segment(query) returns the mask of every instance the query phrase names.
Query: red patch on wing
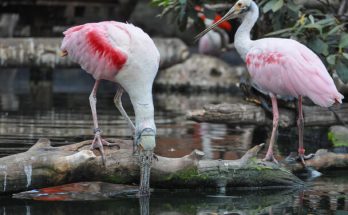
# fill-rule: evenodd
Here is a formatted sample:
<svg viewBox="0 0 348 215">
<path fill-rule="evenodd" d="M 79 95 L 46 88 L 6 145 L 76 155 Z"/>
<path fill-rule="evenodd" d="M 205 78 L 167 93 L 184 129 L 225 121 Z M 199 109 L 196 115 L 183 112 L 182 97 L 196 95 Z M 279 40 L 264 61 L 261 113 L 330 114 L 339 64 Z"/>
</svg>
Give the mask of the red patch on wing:
<svg viewBox="0 0 348 215">
<path fill-rule="evenodd" d="M 217 26 L 227 31 L 231 31 L 232 29 L 232 25 L 227 21 L 225 21 L 221 23 Z M 216 15 L 214 19 L 214 23 L 215 23 L 221 19 L 223 17 L 219 15 Z"/>
<path fill-rule="evenodd" d="M 248 54 L 246 57 L 246 64 L 249 66 L 251 63 L 251 58 Z"/>
<path fill-rule="evenodd" d="M 101 33 L 91 30 L 93 31 L 88 32 L 87 35 L 87 40 L 93 51 L 101 57 L 103 57 L 107 58 L 111 65 L 112 66 L 119 70 L 120 69 L 121 69 L 126 62 L 127 60 L 127 56 L 121 52 L 122 51 L 115 49 L 117 48 L 111 46 L 106 39 Z"/>
<path fill-rule="evenodd" d="M 281 62 L 282 55 L 283 54 L 270 52 L 271 53 L 264 53 L 255 55 L 249 54 L 246 57 L 246 63 L 248 66 L 251 65 L 256 66 L 254 67 L 258 68 L 267 64 L 280 64 Z"/>
</svg>

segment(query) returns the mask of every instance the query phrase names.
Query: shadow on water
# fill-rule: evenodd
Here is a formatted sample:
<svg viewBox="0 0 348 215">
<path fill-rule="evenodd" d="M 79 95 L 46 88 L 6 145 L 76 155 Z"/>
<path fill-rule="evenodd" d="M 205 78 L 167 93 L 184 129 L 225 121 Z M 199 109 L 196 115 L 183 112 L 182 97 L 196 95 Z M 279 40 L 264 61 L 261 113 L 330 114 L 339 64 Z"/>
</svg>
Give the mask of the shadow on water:
<svg viewBox="0 0 348 215">
<path fill-rule="evenodd" d="M 149 201 L 145 199 L 140 201 L 136 198 L 119 198 L 110 200 L 94 201 L 59 202 L 43 202 L 12 199 L 8 197 L 0 197 L 0 215 L 11 214 L 158 214 L 178 215 L 183 214 L 334 214 L 342 214 L 348 210 L 348 171 L 343 172 L 324 173 L 324 176 L 309 182 L 313 185 L 303 190 L 265 190 L 245 191 L 229 190 L 224 194 L 195 191 L 178 191 L 156 190 Z M 36 80 L 30 74 L 29 69 L 0 70 L 0 157 L 24 151 L 36 142 L 38 138 L 45 137 L 51 139 L 53 145 L 58 146 L 92 138 L 92 122 L 88 98 L 93 81 L 90 76 L 79 70 L 54 71 L 48 80 Z M 218 159 L 236 159 L 240 157 L 253 145 L 266 141 L 268 128 L 257 128 L 253 126 L 232 126 L 207 123 L 196 123 L 185 120 L 185 112 L 190 109 L 200 108 L 205 104 L 215 104 L 225 102 L 236 103 L 242 98 L 235 93 L 225 94 L 206 93 L 202 94 L 182 94 L 175 92 L 157 92 L 154 96 L 156 111 L 156 119 L 158 139 L 156 152 L 162 156 L 175 157 L 183 156 L 190 153 L 194 149 L 199 149 L 205 152 L 207 158 Z M 116 86 L 104 81 L 98 94 L 98 115 L 104 137 L 121 138 L 130 138 L 129 128 L 114 106 L 113 101 Z M 326 137 L 327 128 L 310 130 L 306 128 L 305 137 L 308 153 L 320 148 L 330 147 Z M 282 142 L 277 150 L 283 157 L 296 148 L 296 133 L 291 129 L 280 131 L 278 142 Z M 133 111 L 128 98 L 125 94 L 123 99 L 125 108 L 132 117 Z"/>
</svg>

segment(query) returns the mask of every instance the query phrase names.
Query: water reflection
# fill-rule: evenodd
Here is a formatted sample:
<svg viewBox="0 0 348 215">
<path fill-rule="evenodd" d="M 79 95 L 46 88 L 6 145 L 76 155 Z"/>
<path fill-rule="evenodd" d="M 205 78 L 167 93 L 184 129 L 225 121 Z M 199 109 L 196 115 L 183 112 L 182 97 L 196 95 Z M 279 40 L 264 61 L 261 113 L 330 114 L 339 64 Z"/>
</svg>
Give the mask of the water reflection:
<svg viewBox="0 0 348 215">
<path fill-rule="evenodd" d="M 0 198 L 0 214 L 47 214 L 47 211 L 54 215 L 67 214 L 137 214 L 145 215 L 150 214 L 193 214 L 201 215 L 206 214 L 276 214 L 334 214 L 340 211 L 348 211 L 348 179 L 340 177 L 340 174 L 347 174 L 348 171 L 338 173 L 330 176 L 330 172 L 324 177 L 316 181 L 309 187 L 303 190 L 261 190 L 247 191 L 230 189 L 226 191 L 226 194 L 221 194 L 214 191 L 179 191 L 157 190 L 152 194 L 151 199 L 147 198 L 139 199 L 132 197 L 117 198 L 109 200 L 97 201 L 61 202 L 44 202 L 24 200 L 16 200 L 5 197 Z"/>
<path fill-rule="evenodd" d="M 1 82 L 0 89 L 0 99 L 1 109 L 7 111 L 14 111 L 18 110 L 19 106 L 19 103 L 17 95 L 15 93 L 15 86 L 14 82 L 17 74 L 17 69 L 7 69 L 4 71 L 0 72 L 0 78 Z"/>
</svg>

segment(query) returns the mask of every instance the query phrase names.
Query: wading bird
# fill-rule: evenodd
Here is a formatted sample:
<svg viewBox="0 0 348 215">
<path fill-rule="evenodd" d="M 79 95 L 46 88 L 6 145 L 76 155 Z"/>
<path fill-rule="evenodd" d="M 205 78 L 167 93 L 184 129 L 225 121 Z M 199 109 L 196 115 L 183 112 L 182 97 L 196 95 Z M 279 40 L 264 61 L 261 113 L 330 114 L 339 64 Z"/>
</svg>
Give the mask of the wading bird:
<svg viewBox="0 0 348 215">
<path fill-rule="evenodd" d="M 97 148 L 101 151 L 103 163 L 105 164 L 105 158 L 103 145 L 109 145 L 109 143 L 101 138 L 101 131 L 98 124 L 96 106 L 97 99 L 96 98 L 98 86 L 102 79 L 118 83 L 121 87 L 117 90 L 114 100 L 116 106 L 126 120 L 134 136 L 134 143 L 139 152 L 139 161 L 141 170 L 140 187 L 139 195 L 149 195 L 149 181 L 151 164 L 155 145 L 156 126 L 154 120 L 154 110 L 152 94 L 152 90 L 153 82 L 158 70 L 160 57 L 159 52 L 151 38 L 139 28 L 131 24 L 127 24 L 113 21 L 106 21 L 98 23 L 90 23 L 70 28 L 64 32 L 64 37 L 61 48 L 63 56 L 67 55 L 75 62 L 79 63 L 82 68 L 88 73 L 92 75 L 96 81 L 89 97 L 93 120 L 95 136 L 91 148 Z M 121 98 L 124 89 L 128 93 L 134 109 L 135 115 L 135 126 L 123 108 Z"/>
<path fill-rule="evenodd" d="M 250 40 L 250 32 L 257 20 L 259 15 L 259 9 L 256 3 L 251 0 L 239 0 L 220 20 L 212 25 L 196 36 L 196 40 L 224 21 L 235 18 L 242 18 L 242 22 L 235 35 L 235 46 L 242 59 L 245 61 L 253 83 L 260 89 L 271 96 L 273 116 L 273 127 L 268 150 L 264 160 L 277 162 L 274 157 L 273 152 L 273 147 L 276 137 L 279 116 L 276 96 L 293 96 L 298 98 L 298 118 L 297 123 L 298 127 L 299 143 L 298 153 L 302 163 L 304 165 L 303 129 L 304 123 L 302 108 L 302 97 L 307 96 L 316 104 L 323 107 L 329 107 L 336 103 L 341 103 L 344 96 L 338 92 L 334 83 L 323 63 L 318 56 L 305 46 L 295 40 L 278 38 L 267 38 L 256 40 Z"/>
<path fill-rule="evenodd" d="M 227 21 L 226 21 L 219 24 L 217 29 L 213 31 L 211 31 L 206 34 L 201 38 L 200 39 L 198 43 L 198 51 L 200 54 L 215 55 L 219 55 L 223 49 L 229 49 L 229 37 L 228 32 L 230 32 L 232 28 L 231 24 Z M 195 10 L 199 13 L 197 13 L 198 17 L 202 20 L 206 27 L 216 22 L 222 18 L 220 15 L 216 14 L 215 15 L 214 19 L 207 18 L 204 13 L 204 8 L 199 6 L 195 6 Z"/>
</svg>

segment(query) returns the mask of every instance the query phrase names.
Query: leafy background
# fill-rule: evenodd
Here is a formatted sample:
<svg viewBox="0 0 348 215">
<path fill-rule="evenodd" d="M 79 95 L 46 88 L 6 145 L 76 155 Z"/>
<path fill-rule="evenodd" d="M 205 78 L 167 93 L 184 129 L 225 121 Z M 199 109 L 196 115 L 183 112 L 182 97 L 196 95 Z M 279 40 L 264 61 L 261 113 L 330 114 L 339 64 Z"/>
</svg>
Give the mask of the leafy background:
<svg viewBox="0 0 348 215">
<path fill-rule="evenodd" d="M 270 37 L 275 37 L 292 38 L 304 44 L 314 51 L 322 60 L 326 65 L 330 72 L 336 71 L 338 75 L 344 83 L 348 83 L 348 35 L 346 26 L 347 22 L 347 17 L 343 15 L 348 5 L 348 0 L 341 0 L 339 4 L 334 4 L 329 0 L 317 0 L 320 6 L 314 7 L 306 7 L 302 4 L 297 4 L 295 0 L 262 0 L 260 1 L 254 1 L 260 6 L 260 17 L 253 31 L 253 38 Z M 194 8 L 196 5 L 211 4 L 231 4 L 231 1 L 223 1 L 219 2 L 211 0 L 206 1 L 188 0 L 152 0 L 152 4 L 163 9 L 161 16 L 167 15 L 171 15 L 182 31 L 192 24 L 199 29 L 205 28 L 202 22 L 198 17 Z"/>
</svg>

